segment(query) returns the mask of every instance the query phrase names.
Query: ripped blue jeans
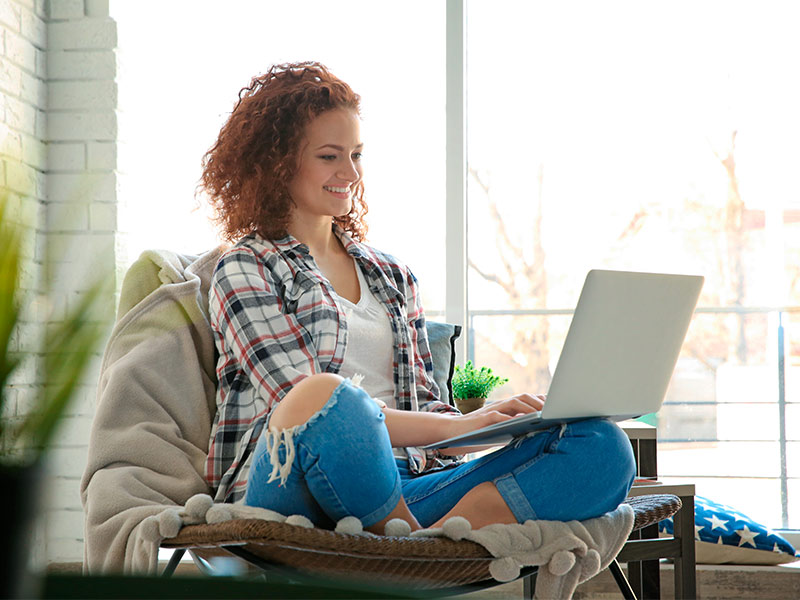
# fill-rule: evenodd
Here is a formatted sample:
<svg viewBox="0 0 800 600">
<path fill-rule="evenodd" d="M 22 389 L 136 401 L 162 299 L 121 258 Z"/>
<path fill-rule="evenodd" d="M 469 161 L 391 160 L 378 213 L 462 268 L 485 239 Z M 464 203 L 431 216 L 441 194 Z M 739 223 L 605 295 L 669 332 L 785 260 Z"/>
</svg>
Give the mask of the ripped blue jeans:
<svg viewBox="0 0 800 600">
<path fill-rule="evenodd" d="M 605 419 L 593 419 L 547 429 L 464 464 L 429 473 L 412 474 L 405 459 L 394 458 L 382 411 L 366 392 L 345 380 L 336 388 L 325 405 L 304 424 L 281 432 L 264 432 L 255 448 L 244 504 L 271 509 L 285 515 L 302 514 L 319 527 L 331 528 L 344 516 L 356 516 L 367 527 L 385 518 L 402 498 L 422 526 L 427 527 L 446 514 L 470 489 L 491 480 L 519 522 L 531 519 L 562 520 L 585 520 L 615 509 L 625 498 L 634 479 L 635 467 L 630 441 L 617 425 Z"/>
</svg>

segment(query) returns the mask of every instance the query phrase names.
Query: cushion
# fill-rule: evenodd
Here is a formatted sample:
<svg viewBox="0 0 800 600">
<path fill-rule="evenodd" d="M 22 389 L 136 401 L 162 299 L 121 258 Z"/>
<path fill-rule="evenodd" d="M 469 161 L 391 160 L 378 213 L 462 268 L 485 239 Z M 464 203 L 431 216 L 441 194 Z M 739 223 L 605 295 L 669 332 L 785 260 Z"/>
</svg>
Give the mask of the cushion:
<svg viewBox="0 0 800 600">
<path fill-rule="evenodd" d="M 426 321 L 426 326 L 433 362 L 434 378 L 440 390 L 442 400 L 453 405 L 451 382 L 455 364 L 455 340 L 461 335 L 461 326 L 442 322 Z"/>
<path fill-rule="evenodd" d="M 701 496 L 695 496 L 695 515 L 696 563 L 701 564 L 736 564 L 775 565 L 797 560 L 800 556 L 789 542 L 777 533 L 751 519 L 740 512 L 728 506 L 714 502 Z M 673 531 L 672 518 L 659 522 L 659 530 L 671 535 Z"/>
</svg>

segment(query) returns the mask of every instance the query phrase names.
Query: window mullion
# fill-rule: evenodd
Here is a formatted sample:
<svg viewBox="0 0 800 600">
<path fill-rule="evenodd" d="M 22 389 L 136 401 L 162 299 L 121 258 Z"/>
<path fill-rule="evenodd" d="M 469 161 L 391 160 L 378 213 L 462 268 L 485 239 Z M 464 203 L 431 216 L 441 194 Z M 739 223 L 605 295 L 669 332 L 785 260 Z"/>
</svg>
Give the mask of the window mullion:
<svg viewBox="0 0 800 600">
<path fill-rule="evenodd" d="M 462 334 L 456 344 L 456 360 L 463 363 L 467 355 L 467 342 L 469 338 L 467 306 L 467 246 L 466 177 L 467 173 L 466 152 L 466 12 L 463 0 L 447 0 L 446 9 L 446 273 L 445 321 L 462 325 Z"/>
</svg>

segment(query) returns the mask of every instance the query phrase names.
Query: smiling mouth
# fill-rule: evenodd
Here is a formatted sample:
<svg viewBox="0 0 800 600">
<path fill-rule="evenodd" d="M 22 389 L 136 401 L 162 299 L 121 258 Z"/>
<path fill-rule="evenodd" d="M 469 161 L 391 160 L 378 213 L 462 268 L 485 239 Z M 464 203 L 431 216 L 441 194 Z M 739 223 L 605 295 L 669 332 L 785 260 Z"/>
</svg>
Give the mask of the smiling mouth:
<svg viewBox="0 0 800 600">
<path fill-rule="evenodd" d="M 350 191 L 349 187 L 322 186 L 324 187 L 322 188 L 330 192 L 341 194 L 349 193 Z"/>
</svg>

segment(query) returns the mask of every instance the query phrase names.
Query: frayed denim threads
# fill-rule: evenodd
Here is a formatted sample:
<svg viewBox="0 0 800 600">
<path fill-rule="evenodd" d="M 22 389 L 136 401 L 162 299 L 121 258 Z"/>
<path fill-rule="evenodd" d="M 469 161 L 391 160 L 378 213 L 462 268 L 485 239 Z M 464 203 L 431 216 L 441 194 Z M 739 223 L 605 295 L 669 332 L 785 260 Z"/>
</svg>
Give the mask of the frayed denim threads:
<svg viewBox="0 0 800 600">
<path fill-rule="evenodd" d="M 254 452 L 245 499 L 246 504 L 271 509 L 286 515 L 303 514 L 319 526 L 331 526 L 344 516 L 357 516 L 366 527 L 386 517 L 401 499 L 402 492 L 383 412 L 366 392 L 345 379 L 334 391 L 324 406 L 305 423 L 279 432 L 274 430 L 262 434 Z"/>
</svg>

